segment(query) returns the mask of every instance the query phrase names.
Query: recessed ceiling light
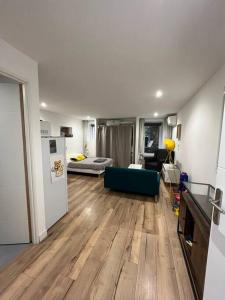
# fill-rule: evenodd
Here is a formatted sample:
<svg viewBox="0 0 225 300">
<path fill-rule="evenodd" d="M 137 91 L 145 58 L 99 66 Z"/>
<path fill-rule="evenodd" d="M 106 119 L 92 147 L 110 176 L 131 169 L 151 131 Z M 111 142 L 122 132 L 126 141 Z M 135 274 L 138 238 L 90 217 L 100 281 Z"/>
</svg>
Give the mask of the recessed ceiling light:
<svg viewBox="0 0 225 300">
<path fill-rule="evenodd" d="M 87 116 L 87 119 L 90 119 L 90 116 Z"/>
<path fill-rule="evenodd" d="M 160 98 L 164 95 L 163 94 L 162 90 L 157 90 L 155 95 L 157 99 L 158 98 Z"/>
<path fill-rule="evenodd" d="M 48 107 L 46 106 L 48 105 L 44 102 L 41 102 L 41 106 L 44 108 Z"/>
<path fill-rule="evenodd" d="M 159 115 L 158 112 L 155 112 L 154 115 L 154 117 L 157 117 Z"/>
</svg>

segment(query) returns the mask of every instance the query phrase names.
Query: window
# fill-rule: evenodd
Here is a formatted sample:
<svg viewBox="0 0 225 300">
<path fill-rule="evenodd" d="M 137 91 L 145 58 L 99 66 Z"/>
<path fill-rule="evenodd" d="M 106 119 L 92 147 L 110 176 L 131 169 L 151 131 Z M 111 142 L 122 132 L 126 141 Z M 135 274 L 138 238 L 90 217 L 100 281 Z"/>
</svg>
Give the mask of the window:
<svg viewBox="0 0 225 300">
<path fill-rule="evenodd" d="M 144 124 L 145 130 L 145 152 L 148 152 L 146 153 L 152 152 L 159 148 L 160 133 L 161 123 L 151 123 L 147 122 Z"/>
</svg>

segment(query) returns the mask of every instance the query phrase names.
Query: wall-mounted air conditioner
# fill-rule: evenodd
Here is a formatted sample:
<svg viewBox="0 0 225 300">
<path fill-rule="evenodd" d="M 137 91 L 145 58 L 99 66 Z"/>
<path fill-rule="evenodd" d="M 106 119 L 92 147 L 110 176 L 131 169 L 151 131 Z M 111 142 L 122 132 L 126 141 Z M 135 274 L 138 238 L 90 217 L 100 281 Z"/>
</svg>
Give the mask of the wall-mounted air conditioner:
<svg viewBox="0 0 225 300">
<path fill-rule="evenodd" d="M 107 126 L 115 126 L 120 125 L 120 120 L 107 120 L 106 123 Z"/>
<path fill-rule="evenodd" d="M 176 115 L 174 116 L 168 116 L 167 121 L 168 126 L 175 127 L 177 124 L 177 116 Z"/>
</svg>

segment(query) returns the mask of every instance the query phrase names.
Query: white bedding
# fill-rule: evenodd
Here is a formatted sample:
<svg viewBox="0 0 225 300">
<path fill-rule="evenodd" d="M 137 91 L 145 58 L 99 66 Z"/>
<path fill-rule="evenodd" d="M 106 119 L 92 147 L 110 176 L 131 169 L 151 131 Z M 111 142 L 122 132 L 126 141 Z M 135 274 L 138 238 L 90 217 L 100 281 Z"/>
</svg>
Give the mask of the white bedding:
<svg viewBox="0 0 225 300">
<path fill-rule="evenodd" d="M 112 166 L 113 162 L 111 158 L 103 158 L 106 160 L 103 162 L 94 162 L 98 159 L 100 159 L 97 157 L 89 157 L 81 161 L 73 161 L 69 159 L 67 167 L 68 171 L 80 172 L 87 173 L 100 174 L 104 172 L 106 166 Z"/>
</svg>

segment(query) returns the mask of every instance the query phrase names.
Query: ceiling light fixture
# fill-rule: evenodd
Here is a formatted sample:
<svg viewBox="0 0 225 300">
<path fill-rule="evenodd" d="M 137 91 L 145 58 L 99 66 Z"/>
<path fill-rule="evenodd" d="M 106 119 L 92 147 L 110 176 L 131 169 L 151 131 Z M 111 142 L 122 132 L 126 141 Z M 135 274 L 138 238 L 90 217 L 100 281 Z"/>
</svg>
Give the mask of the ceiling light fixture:
<svg viewBox="0 0 225 300">
<path fill-rule="evenodd" d="M 155 112 L 154 115 L 154 117 L 158 117 L 159 113 L 158 115 L 158 112 Z"/>
<path fill-rule="evenodd" d="M 163 94 L 162 90 L 157 90 L 155 96 L 156 98 L 160 98 L 164 95 Z"/>
<path fill-rule="evenodd" d="M 90 116 L 87 116 L 87 119 L 90 119 Z"/>
<path fill-rule="evenodd" d="M 41 102 L 41 107 L 46 108 L 47 106 L 48 105 L 44 102 Z"/>
</svg>

